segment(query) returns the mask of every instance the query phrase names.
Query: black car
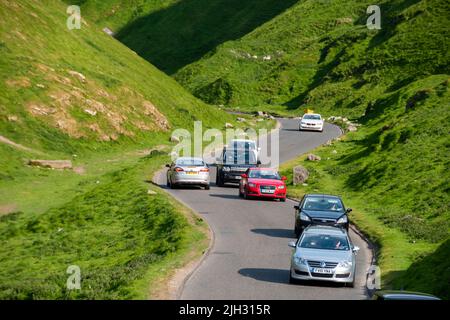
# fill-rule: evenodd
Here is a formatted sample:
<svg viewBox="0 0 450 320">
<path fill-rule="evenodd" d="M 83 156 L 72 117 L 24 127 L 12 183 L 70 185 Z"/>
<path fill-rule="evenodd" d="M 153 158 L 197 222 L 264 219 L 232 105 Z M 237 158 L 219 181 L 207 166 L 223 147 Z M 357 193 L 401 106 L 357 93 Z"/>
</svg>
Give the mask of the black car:
<svg viewBox="0 0 450 320">
<path fill-rule="evenodd" d="M 340 197 L 332 195 L 312 194 L 306 194 L 302 199 L 298 205 L 294 206 L 295 210 L 295 233 L 298 238 L 307 226 L 315 224 L 320 225 L 327 225 L 345 228 L 348 232 L 349 222 L 348 214 L 351 210 L 350 208 L 346 209 Z"/>
<path fill-rule="evenodd" d="M 261 163 L 255 158 L 255 153 L 247 149 L 232 149 L 224 148 L 220 157 L 217 164 L 216 183 L 217 186 L 222 186 L 226 183 L 239 183 L 242 177 L 241 176 L 246 172 L 248 168 L 257 167 Z"/>
<path fill-rule="evenodd" d="M 372 300 L 380 300 L 378 301 L 385 300 L 441 300 L 437 297 L 429 294 L 417 292 L 403 291 L 388 290 L 388 291 L 383 290 L 379 290 L 374 293 L 372 297 Z"/>
</svg>

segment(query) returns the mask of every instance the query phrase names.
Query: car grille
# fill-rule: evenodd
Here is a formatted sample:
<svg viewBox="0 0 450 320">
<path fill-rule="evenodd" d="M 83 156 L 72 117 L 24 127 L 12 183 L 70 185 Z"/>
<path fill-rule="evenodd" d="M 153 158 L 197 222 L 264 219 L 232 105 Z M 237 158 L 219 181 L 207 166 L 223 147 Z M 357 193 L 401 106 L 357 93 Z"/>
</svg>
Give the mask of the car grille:
<svg viewBox="0 0 450 320">
<path fill-rule="evenodd" d="M 312 220 L 314 223 L 321 224 L 333 225 L 336 224 L 336 220 L 334 219 L 329 219 L 317 218 L 313 218 Z"/>
<path fill-rule="evenodd" d="M 262 194 L 263 193 L 274 194 L 275 192 L 276 187 L 274 186 L 259 186 L 259 188 Z"/>
<path fill-rule="evenodd" d="M 333 274 L 326 274 L 316 273 L 312 273 L 310 274 L 314 277 L 327 278 L 332 278 L 333 276 Z"/>
<path fill-rule="evenodd" d="M 334 268 L 339 264 L 335 262 L 325 262 L 325 267 L 322 267 L 321 264 L 323 262 L 319 261 L 308 260 L 308 264 L 310 267 L 317 268 Z"/>
<path fill-rule="evenodd" d="M 264 185 L 260 186 L 260 189 L 263 190 L 274 190 L 277 188 L 274 186 L 267 186 Z"/>
</svg>

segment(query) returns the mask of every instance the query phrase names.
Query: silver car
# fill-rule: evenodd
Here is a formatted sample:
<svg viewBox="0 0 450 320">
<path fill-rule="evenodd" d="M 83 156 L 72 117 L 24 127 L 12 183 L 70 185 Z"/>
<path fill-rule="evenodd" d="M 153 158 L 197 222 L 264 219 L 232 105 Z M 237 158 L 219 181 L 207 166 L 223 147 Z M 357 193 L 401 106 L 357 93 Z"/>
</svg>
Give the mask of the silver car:
<svg viewBox="0 0 450 320">
<path fill-rule="evenodd" d="M 305 229 L 298 241 L 289 242 L 289 246 L 295 248 L 291 258 L 290 279 L 290 283 L 294 283 L 298 280 L 316 280 L 337 282 L 344 283 L 350 287 L 354 286 L 356 267 L 356 261 L 355 257 L 359 248 L 353 245 L 345 229 L 327 226 L 311 226 Z"/>
<path fill-rule="evenodd" d="M 169 168 L 167 172 L 167 186 L 173 189 L 178 186 L 185 185 L 190 185 L 201 186 L 208 190 L 210 189 L 210 171 L 208 166 L 203 159 L 199 158 L 189 157 L 180 157 L 175 161 L 170 164 L 165 165 Z"/>
</svg>

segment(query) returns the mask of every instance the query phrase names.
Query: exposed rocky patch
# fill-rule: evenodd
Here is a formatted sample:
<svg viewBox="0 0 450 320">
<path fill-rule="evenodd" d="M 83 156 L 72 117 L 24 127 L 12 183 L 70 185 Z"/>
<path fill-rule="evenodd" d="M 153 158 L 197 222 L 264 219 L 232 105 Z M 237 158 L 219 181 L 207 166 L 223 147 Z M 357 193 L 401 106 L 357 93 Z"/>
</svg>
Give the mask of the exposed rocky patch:
<svg viewBox="0 0 450 320">
<path fill-rule="evenodd" d="M 308 179 L 309 175 L 309 174 L 308 170 L 304 167 L 300 165 L 293 168 L 293 184 L 296 185 L 303 184 Z"/>
<path fill-rule="evenodd" d="M 29 160 L 27 165 L 47 168 L 64 170 L 62 169 L 71 169 L 73 168 L 72 163 L 70 160 Z"/>
<path fill-rule="evenodd" d="M 307 160 L 310 161 L 320 161 L 321 159 L 321 157 L 313 154 L 308 154 L 307 156 Z"/>
<path fill-rule="evenodd" d="M 339 116 L 330 116 L 327 120 L 327 122 L 335 124 L 339 126 L 346 132 L 353 132 L 357 131 L 359 126 L 361 126 L 361 124 L 351 122 L 348 118 L 343 117 Z"/>
<path fill-rule="evenodd" d="M 101 88 L 99 84 L 77 71 L 73 70 L 66 70 L 68 77 L 61 75 L 58 71 L 43 64 L 36 64 L 36 72 L 45 73 L 45 78 L 53 85 L 47 90 L 47 85 L 41 84 L 44 93 L 51 101 L 45 102 L 29 101 L 25 106 L 27 111 L 33 116 L 39 118 L 65 133 L 71 137 L 78 138 L 95 136 L 100 141 L 107 141 L 116 140 L 123 136 L 135 136 L 135 130 L 148 131 L 167 131 L 171 128 L 168 120 L 153 103 L 145 99 L 142 94 L 136 92 L 125 86 L 119 89 L 120 96 L 114 95 Z M 11 82 L 10 85 L 26 84 L 30 81 L 23 80 Z M 95 123 L 88 119 L 95 117 Z M 86 118 L 80 115 L 86 113 Z"/>
</svg>

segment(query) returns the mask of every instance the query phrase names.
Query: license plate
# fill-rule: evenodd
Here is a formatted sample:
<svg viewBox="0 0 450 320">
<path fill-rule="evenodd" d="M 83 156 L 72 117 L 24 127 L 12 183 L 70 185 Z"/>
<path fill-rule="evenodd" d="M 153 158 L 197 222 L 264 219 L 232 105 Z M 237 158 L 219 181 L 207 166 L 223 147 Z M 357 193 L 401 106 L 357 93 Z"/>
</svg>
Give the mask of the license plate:
<svg viewBox="0 0 450 320">
<path fill-rule="evenodd" d="M 314 273 L 327 274 L 332 274 L 333 272 L 333 270 L 332 269 L 322 268 L 313 268 L 312 272 Z"/>
<path fill-rule="evenodd" d="M 187 174 L 190 175 L 195 175 L 198 173 L 195 171 L 188 171 Z"/>
<path fill-rule="evenodd" d="M 276 191 L 275 190 L 265 189 L 261 189 L 262 194 L 263 193 L 272 194 Z"/>
<path fill-rule="evenodd" d="M 235 179 L 239 180 L 243 177 L 240 176 L 235 176 Z"/>
</svg>

